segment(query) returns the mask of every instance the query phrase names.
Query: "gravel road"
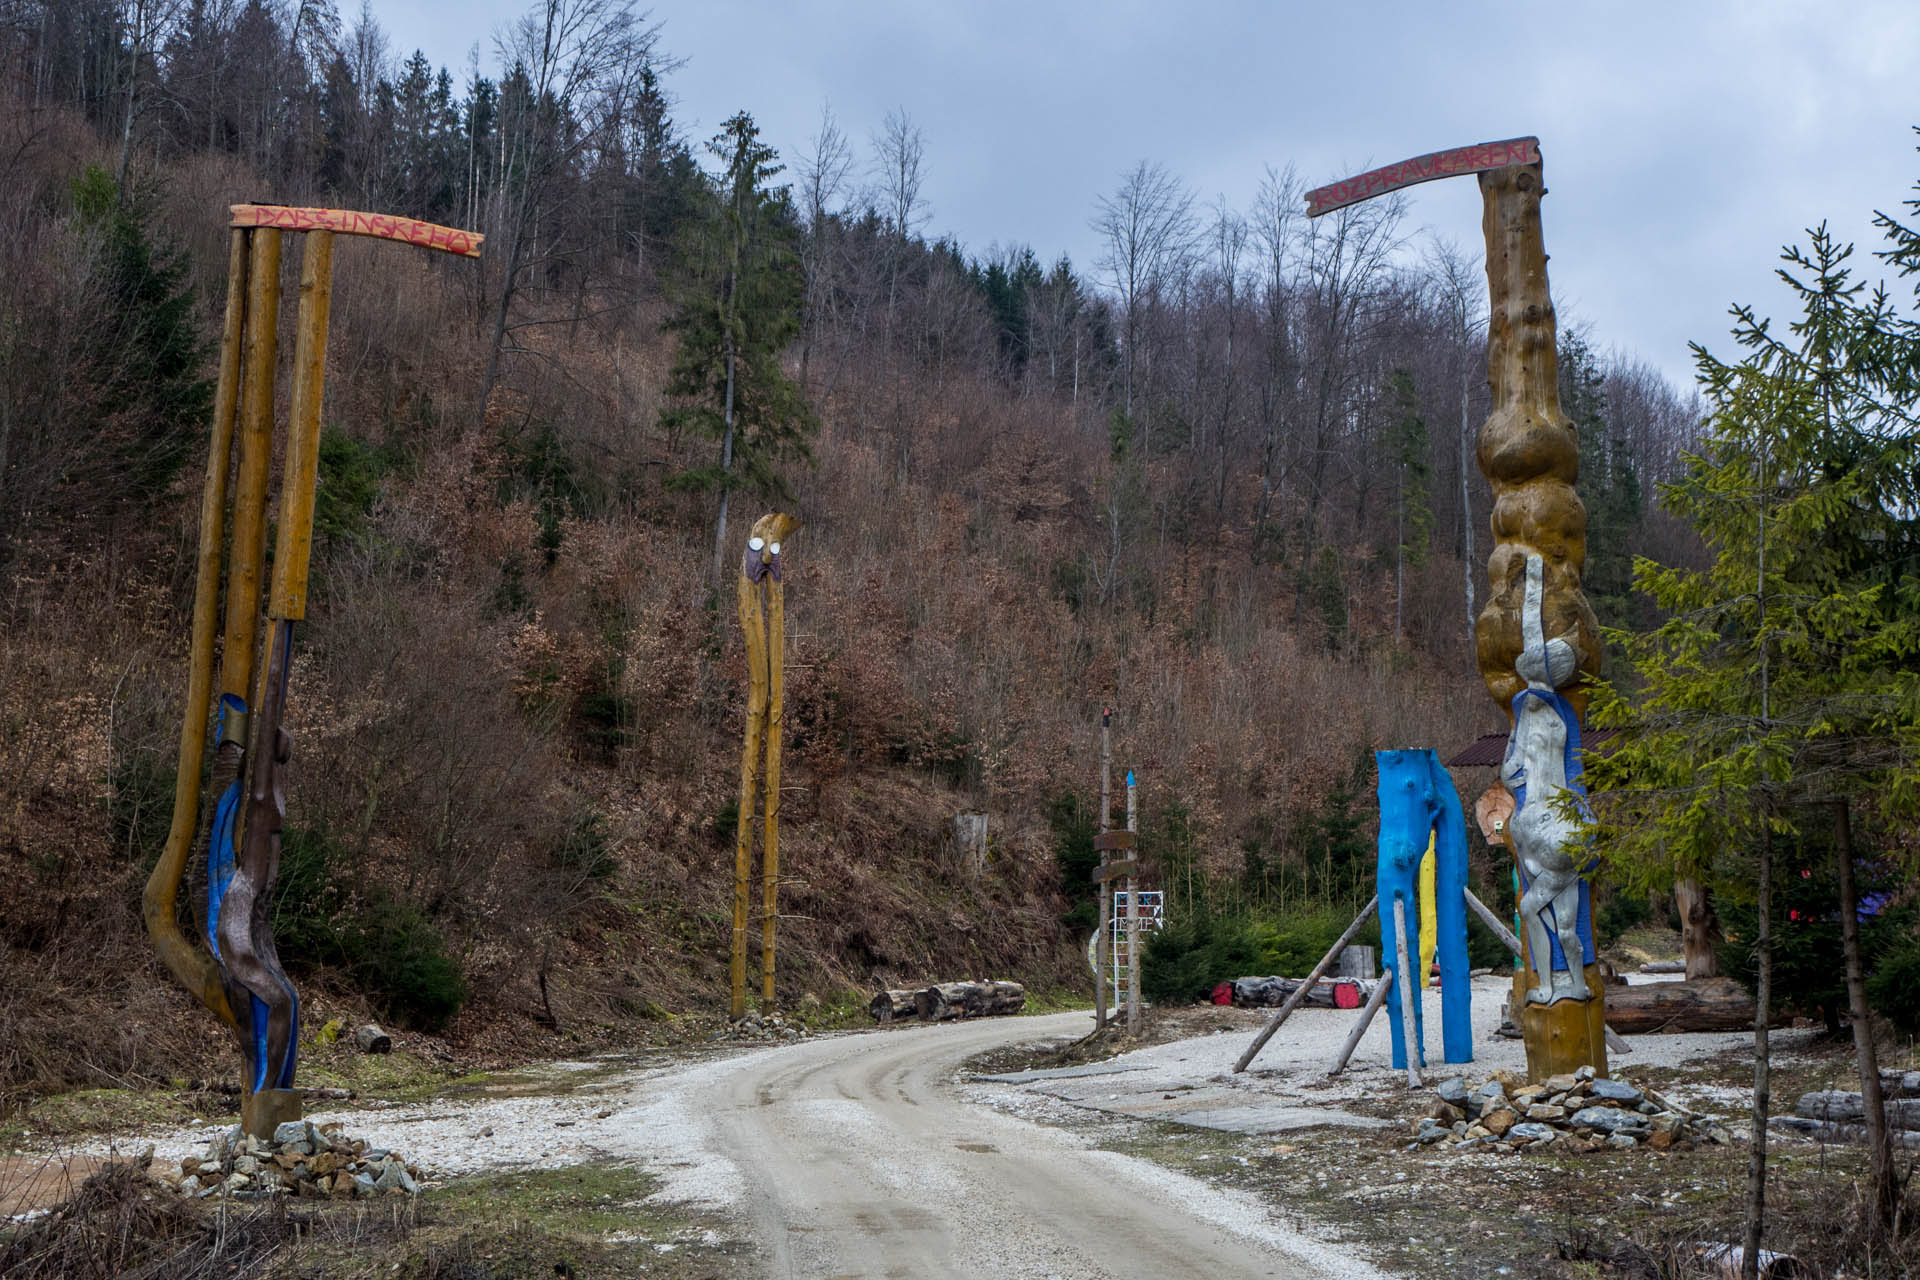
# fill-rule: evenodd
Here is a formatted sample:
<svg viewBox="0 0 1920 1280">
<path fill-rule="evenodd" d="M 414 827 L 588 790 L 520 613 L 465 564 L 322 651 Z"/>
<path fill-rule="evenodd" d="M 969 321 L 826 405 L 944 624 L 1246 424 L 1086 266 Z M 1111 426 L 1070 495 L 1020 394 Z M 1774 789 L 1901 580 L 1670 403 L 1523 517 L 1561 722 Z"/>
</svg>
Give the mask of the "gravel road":
<svg viewBox="0 0 1920 1280">
<path fill-rule="evenodd" d="M 1361 1278 L 1377 1273 L 1279 1225 L 1252 1199 L 1225 1193 L 1136 1159 L 1089 1149 L 1071 1136 L 967 1103 L 951 1087 L 955 1069 L 968 1056 L 999 1045 L 1090 1030 L 1089 1014 L 934 1025 L 874 1035 L 826 1039 L 738 1060 L 727 1070 L 701 1072 L 680 1114 L 705 1115 L 709 1149 L 732 1164 L 745 1184 L 741 1204 L 775 1277 L 1192 1277 Z"/>
<path fill-rule="evenodd" d="M 999 1018 L 803 1040 L 716 1059 L 607 1073 L 596 1063 L 553 1063 L 535 1072 L 535 1087 L 500 1097 L 437 1098 L 418 1104 L 316 1112 L 315 1122 L 340 1121 L 351 1134 L 407 1155 L 428 1171 L 430 1184 L 465 1175 L 610 1161 L 635 1163 L 660 1179 L 658 1199 L 728 1215 L 757 1246 L 760 1274 L 789 1278 L 964 1277 L 968 1280 L 1271 1277 L 1277 1280 L 1384 1280 L 1372 1266 L 1282 1223 L 1254 1196 L 1217 1188 L 1138 1158 L 1097 1149 L 1067 1130 L 1031 1122 L 987 1102 L 1008 1087 L 959 1084 L 959 1066 L 972 1055 L 1008 1044 L 1074 1038 L 1092 1030 L 1089 1012 Z M 104 1143 L 96 1154 L 153 1144 L 162 1161 L 200 1152 L 215 1124 Z M 536 1085 L 541 1074 L 566 1087 L 548 1091 Z"/>
</svg>

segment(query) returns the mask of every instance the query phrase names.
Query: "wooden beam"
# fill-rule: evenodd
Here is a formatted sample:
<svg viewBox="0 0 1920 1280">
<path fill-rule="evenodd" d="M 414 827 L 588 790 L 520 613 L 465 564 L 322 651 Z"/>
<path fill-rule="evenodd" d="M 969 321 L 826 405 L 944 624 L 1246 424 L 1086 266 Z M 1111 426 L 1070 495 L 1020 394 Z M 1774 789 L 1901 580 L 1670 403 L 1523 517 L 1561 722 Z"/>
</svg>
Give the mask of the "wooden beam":
<svg viewBox="0 0 1920 1280">
<path fill-rule="evenodd" d="M 1519 164 L 1536 164 L 1541 162 L 1537 137 L 1529 136 L 1430 153 L 1389 165 L 1311 191 L 1307 194 L 1308 216 L 1313 217 L 1405 187 L 1433 180 Z"/>
<path fill-rule="evenodd" d="M 298 207 L 250 203 L 231 205 L 232 225 L 237 228 L 270 227 L 288 231 L 323 231 L 391 240 L 478 259 L 484 236 L 478 232 L 448 227 L 394 215 L 311 207 Z"/>
</svg>

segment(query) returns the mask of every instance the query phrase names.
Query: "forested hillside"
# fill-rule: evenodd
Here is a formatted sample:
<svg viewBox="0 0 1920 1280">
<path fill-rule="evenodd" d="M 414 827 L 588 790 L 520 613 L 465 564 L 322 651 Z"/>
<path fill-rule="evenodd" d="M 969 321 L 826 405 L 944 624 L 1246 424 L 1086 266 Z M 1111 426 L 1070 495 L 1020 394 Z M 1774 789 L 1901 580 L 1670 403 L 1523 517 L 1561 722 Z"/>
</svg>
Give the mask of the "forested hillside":
<svg viewBox="0 0 1920 1280">
<path fill-rule="evenodd" d="M 729 588 L 715 592 L 754 516 L 779 506 L 805 522 L 789 547 L 784 995 L 970 972 L 1084 983 L 1057 856 L 1090 811 L 1099 707 L 1115 706 L 1115 757 L 1141 774 L 1146 840 L 1159 875 L 1276 900 L 1319 901 L 1370 852 L 1328 834 L 1365 825 L 1373 746 L 1457 747 L 1497 724 L 1467 647 L 1487 546 L 1487 494 L 1469 455 L 1487 401 L 1479 261 L 1427 239 L 1391 199 L 1306 222 L 1299 178 L 1275 154 L 1254 208 L 1210 206 L 1152 159 L 1085 199 L 1105 252 L 1074 263 L 1042 244 L 957 245 L 931 227 L 920 190 L 941 156 L 902 110 L 871 138 L 847 136 L 828 115 L 802 155 L 752 154 L 753 85 L 713 145 L 672 117 L 673 32 L 616 0 L 544 0 L 469 68 L 437 69 L 325 0 L 17 0 L 0 4 L 0 1020 L 0 1085 L 94 1078 L 209 1061 L 220 1043 L 150 956 L 137 899 L 169 820 L 213 359 L 225 286 L 227 205 L 246 200 L 380 210 L 483 231 L 479 263 L 345 239 L 338 245 L 313 602 L 292 677 L 289 830 L 278 908 L 280 953 L 307 984 L 387 1018 L 460 1036 L 583 1035 L 722 999 L 745 666 Z M 1696 427 L 1692 400 L 1577 326 L 1562 344 L 1563 397 L 1581 432 L 1592 598 L 1605 623 L 1628 621 L 1630 555 L 1690 553 L 1650 498 Z M 762 351 L 726 442 L 709 357 L 728 332 Z M 993 857 L 976 881 L 946 851 L 952 814 L 987 810 Z"/>
</svg>

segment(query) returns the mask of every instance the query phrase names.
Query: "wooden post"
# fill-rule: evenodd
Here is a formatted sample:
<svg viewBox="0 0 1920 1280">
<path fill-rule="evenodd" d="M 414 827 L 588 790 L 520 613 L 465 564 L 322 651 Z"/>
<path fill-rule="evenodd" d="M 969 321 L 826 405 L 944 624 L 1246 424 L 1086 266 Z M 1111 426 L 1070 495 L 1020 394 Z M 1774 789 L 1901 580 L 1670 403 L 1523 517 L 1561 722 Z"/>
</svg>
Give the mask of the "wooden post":
<svg viewBox="0 0 1920 1280">
<path fill-rule="evenodd" d="M 219 623 L 218 614 L 228 474 L 231 463 L 247 307 L 251 232 L 236 228 L 231 231 L 228 291 L 201 514 L 187 695 L 177 762 L 173 812 L 166 845 L 145 886 L 143 900 L 144 923 L 166 967 L 182 985 L 231 1028 L 238 1027 L 213 957 L 195 948 L 179 928 L 176 911 L 178 889 L 197 834 L 202 772 L 212 697 L 214 640 Z"/>
<path fill-rule="evenodd" d="M 749 693 L 736 827 L 736 852 L 732 906 L 732 948 L 730 960 L 730 1016 L 737 1019 L 746 1013 L 746 961 L 751 868 L 752 823 L 768 693 L 768 679 L 763 608 L 759 589 L 743 572 L 738 581 L 737 600 L 747 659 Z"/>
<path fill-rule="evenodd" d="M 219 692 L 245 699 L 250 711 L 257 701 L 253 685 L 261 579 L 264 569 L 264 536 L 272 447 L 282 233 L 265 227 L 254 232 L 250 265 L 238 462 L 235 485 Z"/>
<path fill-rule="evenodd" d="M 1360 1016 L 1350 1032 L 1337 1056 L 1325 1073 L 1329 1076 L 1337 1075 L 1344 1069 L 1368 1027 L 1384 1002 L 1392 981 L 1391 975 L 1379 979 Z"/>
<path fill-rule="evenodd" d="M 142 896 L 146 926 L 169 971 L 239 1036 L 249 1070 L 244 1080 L 243 1127 L 255 1137 L 300 1114 L 300 1093 L 292 1087 L 298 1031 L 298 996 L 279 964 L 265 904 L 272 896 L 278 865 L 290 736 L 282 727 L 294 625 L 306 612 L 316 491 L 335 232 L 393 239 L 478 257 L 481 236 L 459 230 L 349 211 L 235 205 L 230 237 L 228 297 L 202 506 L 187 690 L 170 831 Z M 272 481 L 283 232 L 306 232 L 289 416 L 270 588 L 266 582 L 268 509 Z M 200 825 L 209 718 L 217 692 L 220 716 L 211 774 L 221 802 L 209 827 L 208 888 L 199 923 L 212 946 L 209 954 L 195 949 L 177 924 L 178 890 Z M 271 623 L 262 644 L 262 604 Z"/>
<path fill-rule="evenodd" d="M 1099 884 L 1098 930 L 1095 947 L 1096 1031 L 1105 1029 L 1107 1023 L 1108 974 L 1111 967 L 1111 883 L 1102 875 Z M 1097 832 L 1105 835 L 1110 825 L 1110 708 L 1103 707 L 1101 719 L 1101 768 L 1099 809 Z M 1100 864 L 1103 872 L 1109 861 L 1109 853 L 1103 849 L 1100 853 Z"/>
<path fill-rule="evenodd" d="M 1541 622 L 1545 636 L 1567 636 L 1578 665 L 1560 689 L 1575 716 L 1583 716 L 1587 698 L 1583 678 L 1600 670 L 1602 655 L 1596 619 L 1582 592 L 1586 515 L 1576 489 L 1579 443 L 1559 400 L 1555 318 L 1549 286 L 1540 205 L 1546 189 L 1538 160 L 1480 172 L 1490 305 L 1488 351 L 1492 411 L 1480 431 L 1477 459 L 1493 493 L 1495 546 L 1489 558 L 1490 596 L 1476 627 L 1476 659 L 1489 693 L 1508 712 L 1526 686 L 1514 667 L 1522 649 L 1527 558 L 1540 555 L 1545 572 Z M 1527 1048 L 1529 1078 L 1536 1081 L 1586 1065 L 1607 1074 L 1603 987 L 1596 968 L 1568 955 L 1569 969 L 1584 979 L 1591 998 L 1537 1006 L 1521 998 L 1514 1008 Z"/>
<path fill-rule="evenodd" d="M 1369 901 L 1299 986 L 1256 1037 L 1234 1066 L 1234 1073 L 1244 1072 L 1250 1063 L 1299 1004 L 1305 999 L 1307 994 L 1353 938 L 1359 933 L 1378 904 L 1377 893 Z"/>
<path fill-rule="evenodd" d="M 775 956 L 779 868 L 779 818 L 784 684 L 784 586 L 776 569 L 767 585 L 767 643 L 768 695 L 766 711 L 766 759 L 764 813 L 762 969 L 762 1008 L 767 1013 L 775 1008 Z M 780 547 L 776 541 L 770 548 L 777 564 Z"/>
<path fill-rule="evenodd" d="M 1410 959 L 1406 937 L 1406 906 L 1404 898 L 1396 897 L 1393 903 L 1396 963 L 1394 976 L 1398 994 L 1405 1049 L 1405 1065 L 1409 1088 L 1421 1088 L 1422 1082 L 1418 1066 L 1421 1055 L 1421 1045 L 1416 1025 L 1414 1001 L 1419 1000 L 1418 985 L 1410 979 Z"/>
<path fill-rule="evenodd" d="M 331 290 L 332 232 L 308 232 L 304 243 L 288 435 L 286 443 L 269 613 L 269 617 L 280 620 L 304 619 L 311 552 Z"/>
<path fill-rule="evenodd" d="M 1140 951 L 1138 876 L 1129 874 L 1125 880 L 1128 903 L 1127 939 L 1128 953 L 1127 1027 L 1129 1035 L 1137 1037 L 1141 1029 L 1141 990 L 1142 959 Z M 1127 831 L 1138 834 L 1137 784 L 1134 773 L 1130 768 L 1126 775 Z M 1137 864 L 1138 854 L 1137 849 L 1133 855 Z"/>
</svg>

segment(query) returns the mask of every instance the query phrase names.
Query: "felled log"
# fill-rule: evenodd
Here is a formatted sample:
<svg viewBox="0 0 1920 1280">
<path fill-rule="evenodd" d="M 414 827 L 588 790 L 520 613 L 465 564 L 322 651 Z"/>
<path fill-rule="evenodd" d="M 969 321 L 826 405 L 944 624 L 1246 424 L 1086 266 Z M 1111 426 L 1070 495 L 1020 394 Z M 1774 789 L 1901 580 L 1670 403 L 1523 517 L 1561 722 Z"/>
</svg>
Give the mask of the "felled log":
<svg viewBox="0 0 1920 1280">
<path fill-rule="evenodd" d="M 1233 1003 L 1242 1007 L 1278 1007 L 1303 985 L 1304 981 L 1271 975 L 1267 977 L 1242 977 L 1231 982 Z M 1339 1008 L 1358 1008 L 1372 985 L 1348 979 L 1321 979 L 1311 985 L 1301 1003 L 1314 1007 Z"/>
<path fill-rule="evenodd" d="M 1814 1141 L 1833 1144 L 1865 1144 L 1867 1132 L 1865 1124 L 1820 1120 L 1797 1116 L 1773 1116 L 1768 1124 L 1772 1129 L 1796 1134 Z M 1886 1138 L 1892 1148 L 1920 1151 L 1920 1133 L 1895 1127 L 1890 1120 Z"/>
<path fill-rule="evenodd" d="M 354 1034 L 356 1044 L 362 1053 L 373 1054 L 390 1052 L 392 1047 L 391 1037 L 376 1025 L 369 1024 L 358 1028 Z"/>
<path fill-rule="evenodd" d="M 1795 1115 L 1812 1120 L 1834 1122 L 1859 1122 L 1864 1119 L 1865 1111 L 1863 1096 L 1859 1091 L 1813 1091 L 1801 1095 L 1795 1108 Z M 1887 1098 L 1882 1104 L 1888 1128 L 1903 1130 L 1920 1130 L 1920 1098 Z"/>
<path fill-rule="evenodd" d="M 916 1014 L 922 1021 L 940 1021 L 968 1017 L 1014 1013 L 1024 1006 L 1025 988 L 1016 982 L 958 982 L 937 984 L 918 990 L 913 996 Z"/>
<path fill-rule="evenodd" d="M 1608 988 L 1605 997 L 1605 1022 L 1621 1034 L 1729 1031 L 1751 1029 L 1756 1011 L 1751 995 L 1738 982 L 1728 977 Z M 1786 1025 L 1786 1015 L 1776 1012 L 1774 1025 Z"/>
<path fill-rule="evenodd" d="M 868 1006 L 869 1015 L 879 1022 L 884 1023 L 916 1016 L 915 989 L 883 989 L 875 994 Z"/>
</svg>

